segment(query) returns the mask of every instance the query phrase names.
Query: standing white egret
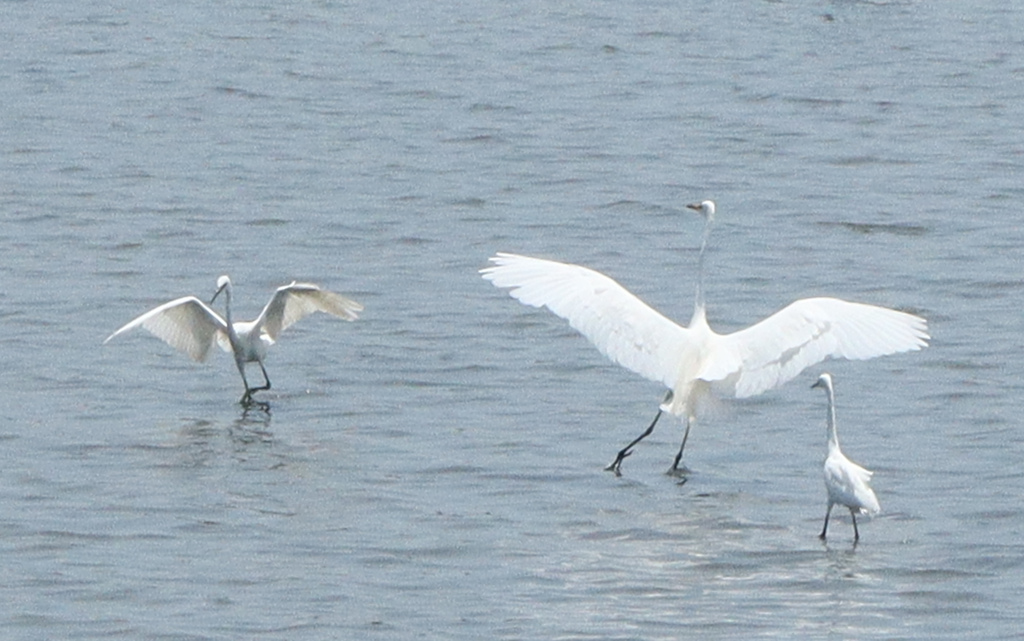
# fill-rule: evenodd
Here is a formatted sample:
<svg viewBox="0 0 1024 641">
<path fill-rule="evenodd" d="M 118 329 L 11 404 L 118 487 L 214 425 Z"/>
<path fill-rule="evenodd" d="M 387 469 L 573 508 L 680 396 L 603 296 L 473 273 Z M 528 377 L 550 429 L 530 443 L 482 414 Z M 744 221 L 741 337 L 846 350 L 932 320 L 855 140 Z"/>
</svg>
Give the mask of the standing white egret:
<svg viewBox="0 0 1024 641">
<path fill-rule="evenodd" d="M 214 341 L 225 351 L 232 352 L 246 389 L 241 401 L 244 405 L 250 401 L 254 392 L 271 389 L 271 385 L 263 363 L 269 347 L 275 343 L 281 332 L 300 319 L 315 312 L 325 312 L 349 321 L 355 320 L 363 308 L 361 304 L 312 284 L 295 282 L 278 288 L 255 321 L 232 321 L 232 286 L 228 275 L 222 275 L 217 282 L 217 290 L 210 302 L 210 306 L 223 291 L 225 298 L 225 319 L 207 304 L 193 296 L 186 296 L 163 304 L 143 314 L 121 327 L 107 338 L 104 343 L 123 333 L 140 326 L 197 361 L 204 361 Z M 249 362 L 258 362 L 266 383 L 260 387 L 250 387 L 245 374 L 244 365 Z"/>
<path fill-rule="evenodd" d="M 828 454 L 824 464 L 824 480 L 828 496 L 828 506 L 823 528 L 819 538 L 825 539 L 831 510 L 836 503 L 845 506 L 850 510 L 855 535 L 854 542 L 860 540 L 855 516 L 858 512 L 875 515 L 881 510 L 876 495 L 868 484 L 874 473 L 850 461 L 840 450 L 836 426 L 833 382 L 829 373 L 823 373 L 812 387 L 824 388 L 827 396 L 828 404 L 827 424 L 828 436 Z"/>
<path fill-rule="evenodd" d="M 631 454 L 633 447 L 652 432 L 663 410 L 680 417 L 686 423 L 682 444 L 668 473 L 686 473 L 679 465 L 698 404 L 713 384 L 717 393 L 742 398 L 756 395 L 791 380 L 807 367 L 831 357 L 859 360 L 900 352 L 918 350 L 928 344 L 927 323 L 923 318 L 894 310 L 830 298 L 803 298 L 749 328 L 722 336 L 709 328 L 706 318 L 703 285 L 704 256 L 715 213 L 715 202 L 707 200 L 686 206 L 704 215 L 705 223 L 699 254 L 695 308 L 689 326 L 683 327 L 661 315 L 609 277 L 582 266 L 505 253 L 490 258 L 492 265 L 481 270 L 482 276 L 526 305 L 548 308 L 588 338 L 605 356 L 642 376 L 664 384 L 669 391 L 648 429 L 622 449 L 607 469 L 619 475 L 622 460 Z"/>
</svg>

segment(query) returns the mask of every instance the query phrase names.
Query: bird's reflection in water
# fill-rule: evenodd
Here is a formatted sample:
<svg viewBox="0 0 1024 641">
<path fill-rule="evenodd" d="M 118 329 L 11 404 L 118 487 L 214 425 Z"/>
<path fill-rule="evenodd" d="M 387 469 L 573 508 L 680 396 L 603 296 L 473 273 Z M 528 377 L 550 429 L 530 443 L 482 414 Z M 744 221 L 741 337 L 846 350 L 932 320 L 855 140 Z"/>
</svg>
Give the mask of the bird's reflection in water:
<svg viewBox="0 0 1024 641">
<path fill-rule="evenodd" d="M 232 459 L 238 462 L 252 463 L 256 461 L 263 461 L 262 466 L 272 468 L 281 465 L 274 450 L 279 444 L 271 430 L 272 416 L 268 402 L 251 402 L 244 407 L 237 418 L 228 423 L 219 420 L 201 419 L 190 419 L 179 431 L 177 449 L 180 455 L 180 464 L 186 467 L 220 467 Z M 269 464 L 266 459 L 268 455 L 275 459 Z"/>
<path fill-rule="evenodd" d="M 241 414 L 233 423 L 229 430 L 230 439 L 237 444 L 260 442 L 273 442 L 273 435 L 270 431 L 271 418 L 270 403 L 251 400 L 244 404 Z"/>
</svg>

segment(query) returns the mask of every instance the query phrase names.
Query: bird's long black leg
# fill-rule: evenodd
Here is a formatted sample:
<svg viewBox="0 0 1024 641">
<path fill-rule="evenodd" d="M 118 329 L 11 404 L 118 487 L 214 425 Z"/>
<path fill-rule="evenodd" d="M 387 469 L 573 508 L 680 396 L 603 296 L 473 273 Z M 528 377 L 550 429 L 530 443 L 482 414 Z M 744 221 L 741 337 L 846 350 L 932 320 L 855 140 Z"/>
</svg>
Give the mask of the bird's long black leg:
<svg viewBox="0 0 1024 641">
<path fill-rule="evenodd" d="M 252 391 L 262 391 L 271 389 L 271 384 L 268 376 L 262 362 L 257 361 L 260 367 L 265 380 L 265 385 L 261 387 L 256 388 L 252 388 L 251 392 Z"/>
<path fill-rule="evenodd" d="M 245 387 L 245 392 L 240 400 L 241 405 L 248 405 L 251 401 L 253 389 L 249 386 L 244 369 L 244 363 L 241 361 L 236 359 L 236 365 L 239 371 Z"/>
<path fill-rule="evenodd" d="M 830 514 L 833 504 L 829 503 L 827 510 L 823 528 L 819 536 L 821 540 L 826 540 L 826 535 L 829 519 Z"/>
<path fill-rule="evenodd" d="M 670 475 L 686 475 L 689 471 L 685 465 L 681 468 L 679 467 L 688 437 L 693 419 L 691 417 L 687 419 L 682 442 L 679 450 L 670 469 L 666 472 Z"/>
<path fill-rule="evenodd" d="M 632 441 L 624 448 L 618 452 L 616 459 L 604 469 L 614 472 L 617 477 L 621 475 L 620 469 L 623 459 L 631 455 L 633 447 L 645 438 L 651 434 L 662 413 L 660 409 L 654 419 L 648 427 L 642 434 Z"/>
<path fill-rule="evenodd" d="M 854 543 L 857 543 L 859 540 L 859 533 L 855 516 L 855 510 L 851 507 L 851 517 L 855 534 Z"/>
<path fill-rule="evenodd" d="M 244 363 L 238 363 L 239 370 L 242 375 L 243 381 L 246 387 L 246 391 L 240 402 L 244 405 L 250 404 L 253 400 L 252 396 L 254 392 L 267 390 L 271 389 L 271 384 L 267 375 L 265 368 L 261 362 L 257 361 L 263 374 L 265 381 L 265 385 L 260 387 L 249 387 L 244 371 Z"/>
</svg>

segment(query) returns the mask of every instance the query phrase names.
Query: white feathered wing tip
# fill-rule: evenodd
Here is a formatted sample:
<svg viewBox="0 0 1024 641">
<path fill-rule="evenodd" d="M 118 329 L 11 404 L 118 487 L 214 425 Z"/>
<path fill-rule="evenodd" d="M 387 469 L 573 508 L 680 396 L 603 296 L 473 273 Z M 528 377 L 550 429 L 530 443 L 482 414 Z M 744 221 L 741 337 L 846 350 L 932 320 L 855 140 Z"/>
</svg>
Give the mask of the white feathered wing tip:
<svg viewBox="0 0 1024 641">
<path fill-rule="evenodd" d="M 739 398 L 750 397 L 779 386 L 793 379 L 808 367 L 830 358 L 862 360 L 903 352 L 920 350 L 928 345 L 927 321 L 918 316 L 887 308 L 825 297 L 797 300 L 776 313 L 748 328 L 729 334 L 718 336 L 714 349 L 714 358 L 708 358 L 698 377 L 715 383 L 716 390 L 728 392 Z"/>
<path fill-rule="evenodd" d="M 104 343 L 136 327 L 141 327 L 196 361 L 205 361 L 214 342 L 227 353 L 232 351 L 225 320 L 206 303 L 193 296 L 186 296 L 163 304 L 133 319 L 106 338 Z M 261 327 L 261 338 L 272 344 L 282 331 L 307 315 L 317 312 L 324 312 L 349 321 L 356 320 L 364 307 L 357 302 L 309 283 L 293 283 L 279 287 L 256 321 L 235 323 L 235 327 Z M 225 275 L 218 279 L 218 292 L 231 283 Z"/>
<path fill-rule="evenodd" d="M 670 389 L 675 388 L 683 352 L 692 342 L 690 332 L 650 307 L 611 278 L 599 272 L 578 265 L 500 252 L 489 259 L 492 265 L 480 270 L 481 276 L 497 287 L 509 289 L 508 294 L 527 306 L 546 307 L 591 341 L 601 353 L 616 363 L 650 380 L 660 382 Z"/>
<path fill-rule="evenodd" d="M 348 321 L 356 321 L 359 312 L 363 311 L 363 305 L 334 292 L 322 289 L 317 285 L 309 283 L 299 283 L 294 281 L 290 284 L 278 288 L 256 321 L 257 325 L 262 325 L 262 331 L 273 341 L 277 340 L 281 332 L 302 318 L 317 312 L 324 312 Z"/>
<path fill-rule="evenodd" d="M 170 301 L 150 310 L 130 321 L 106 338 L 104 344 L 122 334 L 140 326 L 176 349 L 184 353 L 195 361 L 201 362 L 205 361 L 214 342 L 226 338 L 227 325 L 223 318 L 205 303 L 194 296 L 188 296 Z"/>
<path fill-rule="evenodd" d="M 528 306 L 545 307 L 566 320 L 611 360 L 670 389 L 675 389 L 682 376 L 711 383 L 719 394 L 745 398 L 785 384 L 808 367 L 829 358 L 860 360 L 901 352 L 919 350 L 928 344 L 927 322 L 918 316 L 882 307 L 823 297 L 798 300 L 749 328 L 721 336 L 704 326 L 700 334 L 665 317 L 606 275 L 579 265 L 499 252 L 490 259 L 491 265 L 480 270 L 482 277 Z"/>
</svg>

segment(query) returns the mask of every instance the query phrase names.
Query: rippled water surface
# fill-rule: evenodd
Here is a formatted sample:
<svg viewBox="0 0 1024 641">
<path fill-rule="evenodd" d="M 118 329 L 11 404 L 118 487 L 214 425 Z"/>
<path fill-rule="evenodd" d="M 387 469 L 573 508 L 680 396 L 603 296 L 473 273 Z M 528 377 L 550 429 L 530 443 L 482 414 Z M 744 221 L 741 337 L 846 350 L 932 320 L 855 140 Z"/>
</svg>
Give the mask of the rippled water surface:
<svg viewBox="0 0 1024 641">
<path fill-rule="evenodd" d="M 0 104 L 0 386 L 0 636 L 6 639 L 82 638 L 185 639 L 661 639 L 700 638 L 995 639 L 1020 635 L 1024 550 L 1021 333 L 1024 135 L 1024 12 L 1011 3 L 838 2 L 316 3 L 175 3 L 147 8 L 98 2 L 1 3 Z M 747 326 L 798 297 L 827 294 L 910 310 L 928 317 L 934 340 L 926 351 L 860 363 L 834 362 L 843 448 L 872 470 L 883 514 L 860 522 L 862 542 L 854 549 L 848 515 L 835 512 L 827 546 L 817 539 L 826 505 L 820 470 L 825 451 L 824 398 L 808 387 L 825 365 L 760 398 L 723 402 L 697 424 L 687 447 L 688 483 L 664 475 L 680 439 L 679 425 L 666 420 L 614 477 L 602 469 L 651 420 L 662 390 L 611 364 L 555 316 L 517 303 L 476 274 L 495 250 L 552 257 L 600 268 L 674 319 L 689 320 L 701 223 L 682 204 L 716 198 L 720 212 L 707 257 L 709 320 L 721 332 Z M 219 273 L 233 276 L 237 314 L 253 318 L 277 285 L 307 279 L 360 300 L 367 308 L 356 324 L 313 316 L 287 332 L 266 363 L 274 384 L 267 412 L 240 408 L 241 381 L 227 356 L 196 365 L 142 331 L 100 345 L 109 332 L 153 305 L 190 293 L 209 298 Z"/>
</svg>

